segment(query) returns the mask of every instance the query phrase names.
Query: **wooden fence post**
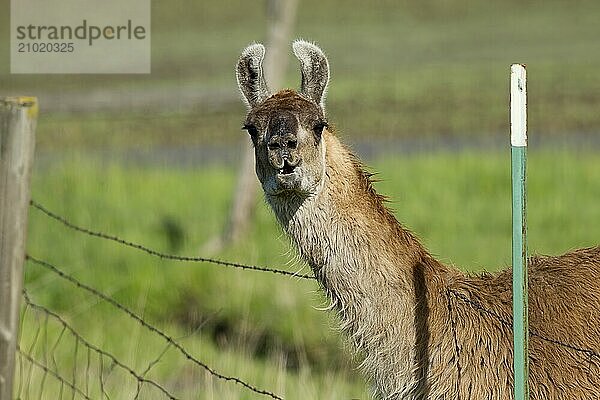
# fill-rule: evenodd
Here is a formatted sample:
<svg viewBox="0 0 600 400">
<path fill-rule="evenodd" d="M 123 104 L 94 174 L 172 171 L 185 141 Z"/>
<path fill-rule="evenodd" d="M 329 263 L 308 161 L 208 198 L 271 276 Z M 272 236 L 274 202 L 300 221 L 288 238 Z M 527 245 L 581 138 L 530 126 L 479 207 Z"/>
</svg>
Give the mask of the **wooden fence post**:
<svg viewBox="0 0 600 400">
<path fill-rule="evenodd" d="M 23 280 L 23 266 L 25 259 L 25 249 L 30 193 L 30 180 L 34 150 L 35 134 L 38 107 L 36 98 L 27 97 L 0 98 L 0 400 L 11 400 L 13 395 L 15 356 L 18 335 L 20 304 Z"/>
<path fill-rule="evenodd" d="M 259 186 L 254 168 L 255 158 L 254 148 L 245 137 L 242 160 L 239 170 L 228 222 L 221 237 L 215 239 L 203 247 L 203 251 L 216 252 L 226 245 L 238 242 L 248 231 L 256 200 L 256 193 Z M 264 66 L 264 71 L 268 86 L 274 93 L 278 91 L 282 83 L 288 60 L 289 42 L 299 0 L 267 0 L 267 18 L 268 28 Z"/>
</svg>

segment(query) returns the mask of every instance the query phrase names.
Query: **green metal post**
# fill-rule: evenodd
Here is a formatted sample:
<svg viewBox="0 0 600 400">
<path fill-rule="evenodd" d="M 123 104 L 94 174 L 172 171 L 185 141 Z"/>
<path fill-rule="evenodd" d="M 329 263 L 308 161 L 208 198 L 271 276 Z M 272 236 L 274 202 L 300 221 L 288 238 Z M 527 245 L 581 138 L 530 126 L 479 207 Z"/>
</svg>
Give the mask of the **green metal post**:
<svg viewBox="0 0 600 400">
<path fill-rule="evenodd" d="M 526 223 L 526 152 L 527 146 L 526 123 L 526 71 L 524 65 L 514 64 L 511 67 L 511 98 L 510 103 L 511 125 L 512 215 L 512 251 L 513 273 L 513 331 L 514 353 L 514 400 L 529 400 L 528 373 L 528 297 Z"/>
</svg>

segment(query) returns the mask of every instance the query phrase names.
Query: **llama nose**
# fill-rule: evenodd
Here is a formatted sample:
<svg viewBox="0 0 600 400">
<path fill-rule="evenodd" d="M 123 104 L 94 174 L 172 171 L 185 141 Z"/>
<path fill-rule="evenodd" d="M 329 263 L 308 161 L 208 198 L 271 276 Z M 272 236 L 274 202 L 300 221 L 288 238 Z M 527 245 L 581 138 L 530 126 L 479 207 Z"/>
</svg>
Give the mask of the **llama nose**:
<svg viewBox="0 0 600 400">
<path fill-rule="evenodd" d="M 296 162 L 292 161 L 292 163 L 288 158 L 284 158 L 283 161 L 283 166 L 280 170 L 281 173 L 286 174 L 290 174 L 294 172 L 295 168 L 298 164 L 297 160 Z"/>
<path fill-rule="evenodd" d="M 283 158 L 284 164 L 284 169 L 286 166 L 289 167 L 294 168 L 299 165 L 300 158 L 298 157 L 291 156 L 287 157 L 287 156 Z"/>
<path fill-rule="evenodd" d="M 290 150 L 295 150 L 297 147 L 297 139 L 295 135 L 291 134 L 287 134 L 285 135 L 273 135 L 270 139 L 268 143 L 268 149 L 271 151 L 281 151 L 288 154 Z"/>
<path fill-rule="evenodd" d="M 299 164 L 300 162 L 300 157 L 296 154 L 285 149 L 281 149 L 277 151 L 271 151 L 269 154 L 269 161 L 273 168 L 277 170 L 281 173 L 288 174 L 292 173 Z"/>
</svg>

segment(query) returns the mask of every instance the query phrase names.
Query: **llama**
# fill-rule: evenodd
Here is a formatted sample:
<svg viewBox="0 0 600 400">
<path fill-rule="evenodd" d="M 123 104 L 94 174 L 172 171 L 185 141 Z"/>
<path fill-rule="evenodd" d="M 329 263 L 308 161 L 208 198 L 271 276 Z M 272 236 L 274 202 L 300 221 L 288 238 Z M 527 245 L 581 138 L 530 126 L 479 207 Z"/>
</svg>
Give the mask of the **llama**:
<svg viewBox="0 0 600 400">
<path fill-rule="evenodd" d="M 420 243 L 413 233 L 404 228 L 386 207 L 384 198 L 376 192 L 360 161 L 340 142 L 326 120 L 324 103 L 329 77 L 329 61 L 316 45 L 303 41 L 295 41 L 292 48 L 301 65 L 301 87 L 299 92 L 287 89 L 270 95 L 261 68 L 266 49 L 260 44 L 252 44 L 242 52 L 236 71 L 238 84 L 249 110 L 244 127 L 248 131 L 255 149 L 256 173 L 275 216 L 303 258 L 307 261 L 339 318 L 342 329 L 362 363 L 361 368 L 373 387 L 375 398 L 386 399 L 513 399 L 512 293 L 512 277 L 509 269 L 495 274 L 467 275 L 436 260 Z M 578 250 L 559 256 L 536 256 L 529 259 L 530 393 L 532 399 L 600 399 L 600 246 Z"/>
</svg>

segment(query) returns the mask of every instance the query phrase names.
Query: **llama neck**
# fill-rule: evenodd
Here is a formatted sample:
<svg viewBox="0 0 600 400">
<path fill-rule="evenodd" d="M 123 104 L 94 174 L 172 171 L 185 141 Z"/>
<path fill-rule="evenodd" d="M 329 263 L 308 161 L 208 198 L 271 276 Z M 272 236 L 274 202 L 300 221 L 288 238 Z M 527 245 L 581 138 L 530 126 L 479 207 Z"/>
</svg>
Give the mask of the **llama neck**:
<svg viewBox="0 0 600 400">
<path fill-rule="evenodd" d="M 383 198 L 377 194 L 358 160 L 329 133 L 324 133 L 326 164 L 321 189 L 316 195 L 308 197 L 293 196 L 284 198 L 267 198 L 279 221 L 298 249 L 300 254 L 310 265 L 331 303 L 331 307 L 337 309 L 343 330 L 350 338 L 355 350 L 365 356 L 361 367 L 373 381 L 377 391 L 390 394 L 389 388 L 396 388 L 394 394 L 400 397 L 420 391 L 427 373 L 426 362 L 427 325 L 429 297 L 437 295 L 447 272 L 446 267 L 434 260 L 411 233 L 403 228 L 385 206 Z"/>
<path fill-rule="evenodd" d="M 316 195 L 307 197 L 293 195 L 282 198 L 267 198 L 278 219 L 299 250 L 301 256 L 308 261 L 318 279 L 326 289 L 340 295 L 348 291 L 370 292 L 367 287 L 357 287 L 357 285 L 384 284 L 398 288 L 412 284 L 413 267 L 421 261 L 426 252 L 415 237 L 401 226 L 385 206 L 383 197 L 377 194 L 372 187 L 369 177 L 355 157 L 330 133 L 323 136 L 326 148 L 326 164 L 321 189 Z M 371 288 L 376 292 L 382 288 Z"/>
<path fill-rule="evenodd" d="M 427 253 L 414 236 L 403 228 L 386 208 L 382 197 L 375 193 L 367 176 L 358 160 L 332 135 L 328 133 L 323 136 L 326 148 L 326 170 L 323 177 L 322 188 L 316 195 L 309 197 L 291 196 L 283 199 L 273 198 L 268 199 L 280 222 L 298 249 L 300 254 L 310 265 L 332 303 L 342 313 L 342 323 L 344 313 L 363 314 L 371 307 L 390 307 L 382 303 L 391 296 L 410 296 L 414 291 L 414 279 L 415 267 L 419 265 Z M 399 302 L 409 307 L 414 308 L 414 302 Z M 350 330 L 360 330 L 358 326 L 349 326 Z"/>
</svg>

